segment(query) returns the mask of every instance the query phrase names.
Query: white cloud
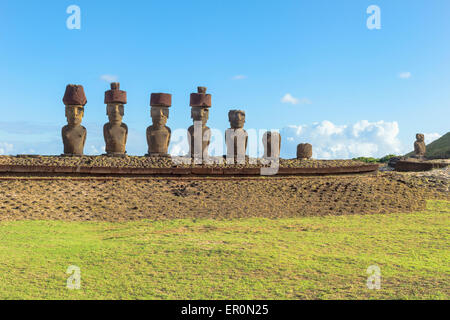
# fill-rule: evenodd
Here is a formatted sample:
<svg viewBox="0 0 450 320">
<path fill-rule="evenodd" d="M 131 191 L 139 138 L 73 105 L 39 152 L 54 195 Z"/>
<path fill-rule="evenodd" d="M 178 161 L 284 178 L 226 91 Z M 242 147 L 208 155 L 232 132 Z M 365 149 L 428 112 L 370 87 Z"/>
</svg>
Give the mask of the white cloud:
<svg viewBox="0 0 450 320">
<path fill-rule="evenodd" d="M 398 74 L 398 77 L 401 79 L 407 79 L 411 78 L 412 75 L 411 72 L 402 72 Z"/>
<path fill-rule="evenodd" d="M 104 74 L 106 75 L 102 75 L 101 74 L 100 79 L 109 83 L 116 82 L 118 81 L 119 77 L 115 75 L 114 75 Z"/>
<path fill-rule="evenodd" d="M 184 156 L 188 154 L 189 152 L 189 146 L 188 142 L 186 129 L 180 129 L 182 128 L 174 130 L 173 130 L 168 152 L 173 156 Z"/>
<path fill-rule="evenodd" d="M 6 155 L 11 154 L 14 148 L 14 145 L 10 143 L 2 142 L 0 142 L 0 155 Z"/>
<path fill-rule="evenodd" d="M 404 151 L 398 138 L 399 130 L 398 123 L 381 121 L 375 122 L 370 122 L 366 120 L 362 120 L 350 125 L 336 125 L 329 121 L 324 121 L 310 125 L 293 125 L 283 128 L 281 132 L 283 138 L 282 149 L 284 156 L 291 157 L 296 157 L 296 146 L 300 143 L 311 143 L 313 146 L 313 157 L 320 159 L 344 159 L 365 156 L 381 157 L 388 154 L 402 154 Z"/>
<path fill-rule="evenodd" d="M 307 98 L 302 98 L 300 99 L 299 99 L 298 103 L 302 105 L 308 104 L 308 105 L 313 103 L 311 102 L 312 101 Z"/>
<path fill-rule="evenodd" d="M 426 144 L 428 144 L 440 138 L 442 135 L 438 133 L 424 133 L 425 141 Z"/>
<path fill-rule="evenodd" d="M 245 75 L 236 75 L 232 77 L 232 80 L 242 80 L 247 78 L 247 76 Z"/>
<path fill-rule="evenodd" d="M 299 101 L 298 99 L 293 97 L 290 93 L 286 93 L 288 94 L 285 94 L 281 100 L 282 103 L 287 103 L 294 104 L 294 105 L 299 103 Z"/>
<path fill-rule="evenodd" d="M 289 93 L 288 93 L 284 95 L 281 100 L 282 103 L 289 103 L 294 105 L 301 104 L 301 105 L 306 104 L 310 104 L 312 103 L 309 99 L 305 98 L 301 98 L 299 99 L 294 97 Z"/>
<path fill-rule="evenodd" d="M 103 153 L 105 153 L 105 146 L 100 146 L 90 145 L 90 146 L 87 150 L 87 154 L 94 155 L 99 155 Z"/>
</svg>

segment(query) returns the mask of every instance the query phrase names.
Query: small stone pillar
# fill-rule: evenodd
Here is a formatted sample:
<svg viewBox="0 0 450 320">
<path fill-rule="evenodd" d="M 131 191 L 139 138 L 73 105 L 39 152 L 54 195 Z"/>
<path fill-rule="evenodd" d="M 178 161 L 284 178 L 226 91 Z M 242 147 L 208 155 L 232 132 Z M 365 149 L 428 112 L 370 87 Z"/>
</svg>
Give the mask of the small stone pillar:
<svg viewBox="0 0 450 320">
<path fill-rule="evenodd" d="M 281 135 L 277 132 L 268 131 L 264 133 L 263 138 L 263 143 L 264 151 L 263 158 L 266 158 L 279 159 L 280 155 L 281 145 Z"/>
<path fill-rule="evenodd" d="M 248 133 L 243 129 L 245 122 L 245 111 L 239 110 L 230 110 L 228 115 L 231 128 L 227 129 L 225 135 L 225 139 L 227 150 L 227 163 L 233 163 L 235 159 L 239 165 L 245 163 L 245 157 L 248 141 Z"/>
<path fill-rule="evenodd" d="M 312 158 L 312 145 L 308 143 L 303 143 L 305 144 L 299 144 L 297 148 L 297 159 L 307 160 Z"/>
<path fill-rule="evenodd" d="M 211 100 L 211 95 L 206 93 L 207 89 L 206 87 L 198 87 L 198 92 L 190 94 L 191 118 L 193 119 L 194 125 L 190 126 L 187 133 L 190 150 L 189 153 L 195 164 L 200 164 L 209 157 L 208 152 L 211 136 L 211 132 L 210 128 L 206 126 L 206 124 L 209 118 L 209 109 L 212 105 Z"/>
<path fill-rule="evenodd" d="M 63 100 L 65 107 L 65 114 L 68 124 L 62 128 L 62 136 L 64 147 L 64 152 L 63 156 L 79 156 L 83 155 L 83 151 L 86 139 L 87 132 L 86 128 L 81 125 L 84 112 L 84 106 L 86 105 L 87 101 L 84 91 L 83 86 L 70 84 L 67 85 Z"/>
<path fill-rule="evenodd" d="M 420 159 L 425 159 L 426 147 L 426 145 L 424 141 L 424 134 L 422 134 L 418 133 L 417 135 L 416 133 L 416 140 L 414 144 L 414 157 Z"/>
<path fill-rule="evenodd" d="M 148 147 L 148 154 L 145 156 L 156 157 L 171 157 L 168 153 L 168 148 L 171 137 L 171 129 L 166 126 L 169 116 L 169 109 L 172 104 L 172 95 L 165 93 L 152 93 L 150 101 L 151 110 L 150 111 L 150 115 L 152 119 L 152 125 L 148 127 L 146 132 Z"/>
<path fill-rule="evenodd" d="M 126 156 L 126 145 L 128 133 L 128 128 L 126 124 L 122 122 L 124 114 L 124 106 L 127 102 L 127 92 L 120 90 L 120 83 L 111 83 L 111 89 L 105 92 L 105 96 L 104 103 L 107 105 L 106 110 L 109 120 L 110 121 L 103 126 L 103 131 L 106 148 L 105 146 L 106 155 L 111 156 Z"/>
</svg>

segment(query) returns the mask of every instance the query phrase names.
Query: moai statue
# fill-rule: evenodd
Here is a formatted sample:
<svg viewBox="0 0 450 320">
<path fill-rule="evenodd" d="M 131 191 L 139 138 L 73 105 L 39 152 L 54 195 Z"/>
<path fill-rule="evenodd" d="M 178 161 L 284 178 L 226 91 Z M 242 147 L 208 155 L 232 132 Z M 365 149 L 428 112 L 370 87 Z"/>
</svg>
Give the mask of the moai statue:
<svg viewBox="0 0 450 320">
<path fill-rule="evenodd" d="M 206 93 L 207 87 L 198 87 L 198 93 L 193 93 L 190 95 L 191 117 L 193 119 L 194 125 L 188 128 L 188 138 L 190 150 L 189 153 L 195 164 L 199 164 L 208 159 L 208 148 L 210 144 L 211 134 L 210 128 L 206 126 L 206 124 L 209 118 L 209 109 L 212 105 L 211 100 L 211 95 Z"/>
<path fill-rule="evenodd" d="M 414 153 L 415 153 L 414 157 L 420 159 L 425 159 L 426 147 L 426 145 L 424 141 L 424 134 L 422 134 L 418 133 L 417 135 L 416 133 L 416 140 L 414 144 Z"/>
<path fill-rule="evenodd" d="M 241 110 L 230 110 L 228 115 L 231 128 L 226 130 L 225 139 L 227 150 L 227 163 L 234 163 L 235 158 L 238 164 L 242 164 L 245 163 L 245 157 L 248 141 L 248 136 L 247 132 L 243 129 L 245 122 L 245 112 Z"/>
<path fill-rule="evenodd" d="M 169 109 L 172 103 L 172 95 L 165 93 L 151 93 L 150 105 L 151 107 L 150 113 L 152 120 L 152 125 L 148 127 L 146 132 L 148 147 L 148 154 L 145 156 L 156 157 L 171 157 L 168 153 L 168 148 L 171 137 L 171 129 L 166 126 L 169 116 Z"/>
<path fill-rule="evenodd" d="M 126 124 L 122 122 L 124 114 L 124 106 L 127 102 L 127 96 L 126 91 L 120 90 L 120 83 L 111 83 L 111 89 L 105 92 L 105 97 L 104 102 L 107 106 L 106 110 L 109 120 L 109 122 L 104 125 L 103 129 L 105 144 L 106 144 L 105 151 L 108 156 L 126 156 L 126 145 L 128 133 L 128 128 Z"/>
<path fill-rule="evenodd" d="M 312 145 L 307 143 L 303 144 L 299 144 L 297 148 L 297 159 L 307 160 L 312 158 Z"/>
<path fill-rule="evenodd" d="M 62 128 L 62 136 L 64 147 L 64 156 L 79 156 L 83 155 L 83 151 L 86 139 L 87 131 L 81 124 L 84 113 L 84 107 L 87 102 L 83 87 L 80 85 L 71 85 L 67 85 L 63 100 L 64 105 L 65 103 L 65 113 L 68 124 Z"/>
<path fill-rule="evenodd" d="M 264 151 L 263 158 L 266 158 L 279 159 L 280 155 L 281 145 L 281 135 L 277 132 L 268 131 L 264 133 L 263 138 L 263 143 Z"/>
</svg>

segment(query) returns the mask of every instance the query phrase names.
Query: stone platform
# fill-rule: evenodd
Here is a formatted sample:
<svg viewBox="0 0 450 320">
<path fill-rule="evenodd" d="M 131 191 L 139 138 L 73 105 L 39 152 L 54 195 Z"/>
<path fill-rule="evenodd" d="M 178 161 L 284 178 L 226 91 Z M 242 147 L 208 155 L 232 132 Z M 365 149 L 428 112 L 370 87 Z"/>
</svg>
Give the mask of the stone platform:
<svg viewBox="0 0 450 320">
<path fill-rule="evenodd" d="M 395 169 L 396 171 L 405 172 L 410 172 L 431 171 L 429 170 L 444 168 L 450 165 L 450 160 L 429 160 L 407 159 L 404 160 L 400 160 L 396 162 Z"/>
<path fill-rule="evenodd" d="M 265 175 L 262 170 L 269 167 L 261 165 L 260 159 L 247 159 L 245 164 L 236 165 L 213 163 L 215 164 L 200 165 L 182 164 L 178 158 L 155 158 L 128 156 L 124 158 L 114 158 L 99 156 L 87 156 L 72 158 L 53 156 L 20 156 L 16 157 L 4 156 L 0 158 L 0 176 L 11 175 L 76 175 L 83 176 L 87 175 L 126 176 L 256 176 Z M 277 176 L 304 175 L 334 175 L 345 174 L 374 173 L 378 171 L 379 166 L 351 160 L 314 160 L 280 159 Z"/>
</svg>

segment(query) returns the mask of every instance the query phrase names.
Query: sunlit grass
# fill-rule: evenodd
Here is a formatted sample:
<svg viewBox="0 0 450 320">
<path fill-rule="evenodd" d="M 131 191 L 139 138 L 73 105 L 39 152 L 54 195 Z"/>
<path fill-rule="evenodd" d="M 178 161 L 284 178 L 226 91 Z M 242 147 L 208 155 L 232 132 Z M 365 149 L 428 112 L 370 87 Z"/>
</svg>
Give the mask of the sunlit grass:
<svg viewBox="0 0 450 320">
<path fill-rule="evenodd" d="M 403 214 L 353 215 L 281 219 L 275 220 L 254 218 L 223 221 L 213 220 L 189 220 L 145 221 L 121 223 L 30 221 L 0 223 L 0 299 L 337 299 L 390 299 L 449 299 L 449 262 L 450 202 L 430 200 L 427 211 Z M 369 290 L 366 285 L 366 270 L 371 264 L 381 267 L 381 290 Z M 67 269 L 71 264 L 81 268 L 81 290 L 66 289 Z"/>
</svg>

